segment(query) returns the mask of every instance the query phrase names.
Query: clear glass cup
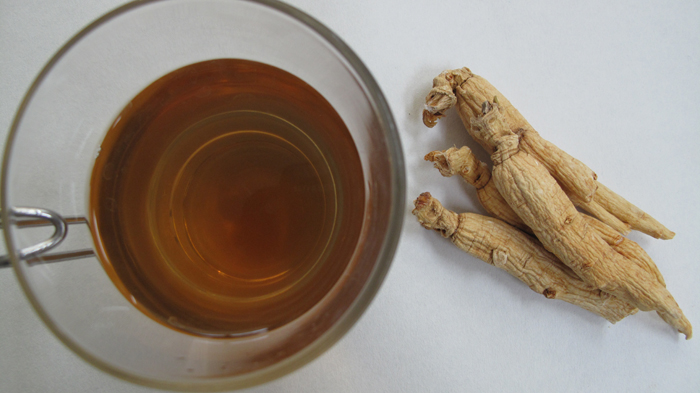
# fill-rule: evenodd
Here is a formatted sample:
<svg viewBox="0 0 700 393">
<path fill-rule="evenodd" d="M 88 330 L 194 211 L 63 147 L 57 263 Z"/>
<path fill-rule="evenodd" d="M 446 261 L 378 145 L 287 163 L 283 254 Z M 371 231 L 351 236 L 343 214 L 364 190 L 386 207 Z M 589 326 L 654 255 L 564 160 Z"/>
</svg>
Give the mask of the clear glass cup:
<svg viewBox="0 0 700 393">
<path fill-rule="evenodd" d="M 143 385 L 180 390 L 222 390 L 249 386 L 271 380 L 304 365 L 330 347 L 355 323 L 376 293 L 389 268 L 400 234 L 405 204 L 405 171 L 399 137 L 385 98 L 365 66 L 339 38 L 315 20 L 292 7 L 272 1 L 204 0 L 143 1 L 126 5 L 97 20 L 75 36 L 48 63 L 29 90 L 12 125 L 4 157 L 2 177 L 2 219 L 10 259 L 24 291 L 43 320 L 59 339 L 90 363 L 114 375 Z M 247 337 L 213 338 L 189 335 L 157 323 L 136 309 L 115 287 L 95 256 L 88 221 L 68 218 L 65 237 L 50 225 L 28 227 L 17 207 L 40 207 L 67 217 L 87 217 L 90 176 L 95 156 L 108 127 L 127 102 L 152 82 L 171 71 L 192 63 L 219 58 L 237 58 L 267 63 L 296 75 L 320 92 L 338 112 L 351 133 L 361 158 L 365 182 L 365 214 L 362 232 L 352 258 L 340 280 L 316 306 L 292 322 L 271 331 Z M 43 252 L 30 258 L 20 252 L 53 236 L 57 246 L 51 250 L 54 255 L 63 255 L 67 260 L 52 260 Z"/>
</svg>

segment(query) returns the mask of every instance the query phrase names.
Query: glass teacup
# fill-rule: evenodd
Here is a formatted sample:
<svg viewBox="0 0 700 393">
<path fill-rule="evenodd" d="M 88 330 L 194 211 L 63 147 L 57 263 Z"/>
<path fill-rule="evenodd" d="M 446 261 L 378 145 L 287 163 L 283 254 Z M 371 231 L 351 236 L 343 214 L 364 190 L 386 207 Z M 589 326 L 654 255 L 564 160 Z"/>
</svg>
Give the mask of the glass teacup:
<svg viewBox="0 0 700 393">
<path fill-rule="evenodd" d="M 109 13 L 84 29 L 62 48 L 46 66 L 28 92 L 13 123 L 4 158 L 2 192 L 2 216 L 9 255 L 23 289 L 43 320 L 66 345 L 92 364 L 119 377 L 145 385 L 182 390 L 228 389 L 253 385 L 284 375 L 313 359 L 337 341 L 361 315 L 377 291 L 388 270 L 400 234 L 404 205 L 404 168 L 399 138 L 388 105 L 371 75 L 358 58 L 337 36 L 308 16 L 291 7 L 270 1 L 202 0 L 175 0 L 132 3 Z M 150 83 L 175 70 L 198 62 L 227 58 L 242 59 L 271 65 L 298 77 L 322 95 L 340 116 L 351 136 L 360 159 L 364 189 L 361 230 L 342 274 L 318 302 L 292 321 L 271 330 L 228 336 L 209 336 L 171 328 L 148 317 L 112 282 L 99 259 L 89 212 L 90 177 L 102 140 L 122 109 Z"/>
</svg>

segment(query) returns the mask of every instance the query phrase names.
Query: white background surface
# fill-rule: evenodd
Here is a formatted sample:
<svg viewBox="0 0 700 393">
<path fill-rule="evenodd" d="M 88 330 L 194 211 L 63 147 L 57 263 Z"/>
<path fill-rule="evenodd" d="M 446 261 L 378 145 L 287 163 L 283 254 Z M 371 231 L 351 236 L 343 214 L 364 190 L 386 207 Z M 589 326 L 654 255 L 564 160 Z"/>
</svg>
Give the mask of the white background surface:
<svg viewBox="0 0 700 393">
<path fill-rule="evenodd" d="M 433 129 L 424 128 L 419 114 L 433 77 L 444 69 L 466 66 L 490 80 L 528 119 L 541 134 L 597 171 L 599 180 L 657 218 L 678 234 L 672 241 L 656 240 L 634 232 L 630 237 L 646 249 L 664 274 L 668 287 L 700 335 L 700 210 L 700 3 L 694 1 L 595 1 L 577 2 L 545 1 L 419 1 L 377 0 L 329 1 L 297 0 L 288 2 L 315 17 L 343 38 L 370 69 L 388 99 L 400 131 L 407 164 L 407 202 L 428 190 L 452 210 L 482 212 L 472 189 L 457 179 L 443 178 L 421 157 L 431 150 L 472 143 L 454 112 Z M 422 229 L 410 213 L 412 204 L 407 203 L 403 234 L 391 270 L 375 301 L 351 332 L 323 356 L 292 374 L 248 391 L 255 392 L 423 392 L 513 391 L 700 392 L 700 337 L 685 341 L 653 313 L 639 313 L 613 325 L 594 315 L 563 302 L 547 300 L 507 274 L 465 254 L 436 234 Z M 41 322 L 22 293 L 10 268 L 0 271 L 0 392 L 144 392 L 153 390 L 123 382 L 88 365 L 59 342 Z M 0 136 L 3 142 L 19 102 L 41 68 L 63 44 L 88 23 L 119 5 L 120 1 L 1 0 L 0 5 Z"/>
</svg>

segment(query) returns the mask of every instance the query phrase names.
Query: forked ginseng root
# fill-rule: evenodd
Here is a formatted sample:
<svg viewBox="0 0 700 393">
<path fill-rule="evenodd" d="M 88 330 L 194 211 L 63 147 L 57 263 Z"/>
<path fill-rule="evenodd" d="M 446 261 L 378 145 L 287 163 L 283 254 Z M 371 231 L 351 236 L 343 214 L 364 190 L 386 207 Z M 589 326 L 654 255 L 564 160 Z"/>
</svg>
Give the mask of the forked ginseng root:
<svg viewBox="0 0 700 393">
<path fill-rule="evenodd" d="M 671 239 L 675 234 L 643 211 L 597 181 L 597 175 L 584 164 L 541 137 L 513 105 L 495 88 L 485 79 L 472 73 L 468 68 L 444 71 L 433 80 L 433 87 L 426 98 L 426 109 L 423 113 L 423 121 L 429 127 L 433 127 L 439 118 L 445 116 L 445 111 L 456 105 L 462 122 L 473 137 L 474 132 L 471 123 L 481 113 L 481 104 L 485 101 L 496 100 L 512 132 L 520 138 L 519 147 L 537 159 L 560 184 L 575 203 L 607 224 L 624 234 L 631 228 L 661 239 Z M 493 153 L 491 145 L 479 141 L 488 152 Z"/>
<path fill-rule="evenodd" d="M 507 203 L 533 232 L 547 250 L 553 253 L 587 283 L 637 307 L 644 311 L 655 310 L 661 318 L 688 338 L 692 337 L 692 327 L 670 293 L 654 274 L 632 262 L 617 252 L 607 243 L 600 236 L 582 216 L 547 169 L 538 160 L 523 149 L 520 137 L 512 131 L 498 104 L 485 101 L 480 116 L 471 119 L 472 134 L 477 141 L 490 148 L 493 163 L 492 180 Z"/>
<path fill-rule="evenodd" d="M 444 177 L 458 175 L 477 189 L 477 196 L 483 207 L 493 216 L 500 219 L 513 226 L 528 233 L 533 233 L 530 229 L 507 203 L 496 187 L 492 179 L 490 171 L 486 164 L 478 160 L 469 148 L 465 146 L 458 149 L 454 147 L 443 151 L 434 151 L 427 154 L 424 159 L 432 162 Z M 654 275 L 661 284 L 665 285 L 664 279 L 657 266 L 644 250 L 635 242 L 622 236 L 619 232 L 602 222 L 590 216 L 581 213 L 582 218 L 600 235 L 602 239 L 612 247 L 616 252 Z"/>
</svg>

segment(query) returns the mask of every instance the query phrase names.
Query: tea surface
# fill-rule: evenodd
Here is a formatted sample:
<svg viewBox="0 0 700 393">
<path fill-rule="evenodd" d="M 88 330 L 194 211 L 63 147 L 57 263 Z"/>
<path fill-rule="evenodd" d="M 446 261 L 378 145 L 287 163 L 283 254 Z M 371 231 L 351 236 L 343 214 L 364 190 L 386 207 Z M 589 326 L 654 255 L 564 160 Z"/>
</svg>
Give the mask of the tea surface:
<svg viewBox="0 0 700 393">
<path fill-rule="evenodd" d="M 190 65 L 170 73 L 147 87 L 124 108 L 106 135 L 93 170 L 90 193 L 90 222 L 102 263 L 113 282 L 134 306 L 161 323 L 194 334 L 228 337 L 273 329 L 293 320 L 313 307 L 335 284 L 352 257 L 363 222 L 365 194 L 360 157 L 341 117 L 319 93 L 297 77 L 271 66 L 245 60 L 219 59 Z"/>
</svg>

